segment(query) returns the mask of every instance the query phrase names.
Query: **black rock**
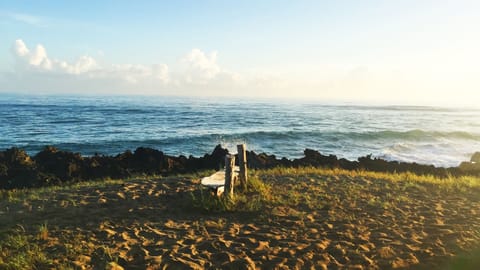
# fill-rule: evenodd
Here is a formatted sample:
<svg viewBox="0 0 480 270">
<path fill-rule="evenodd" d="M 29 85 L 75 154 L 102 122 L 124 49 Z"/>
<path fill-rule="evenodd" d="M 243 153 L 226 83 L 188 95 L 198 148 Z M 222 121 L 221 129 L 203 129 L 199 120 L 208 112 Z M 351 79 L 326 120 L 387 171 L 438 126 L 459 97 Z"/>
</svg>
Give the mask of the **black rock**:
<svg viewBox="0 0 480 270">
<path fill-rule="evenodd" d="M 66 180 L 77 179 L 81 178 L 81 173 L 83 169 L 83 160 L 82 156 L 78 153 L 74 153 L 70 152 L 62 151 L 50 146 L 46 146 L 44 150 L 35 155 L 34 159 L 38 166 L 41 171 L 45 173 L 54 175 L 61 179 Z"/>
<path fill-rule="evenodd" d="M 44 186 L 72 181 L 84 181 L 107 178 L 122 178 L 137 174 L 160 174 L 164 175 L 176 173 L 192 172 L 210 169 L 221 169 L 224 165 L 225 157 L 229 152 L 218 144 L 210 154 L 206 154 L 202 157 L 169 156 L 156 149 L 139 147 L 133 152 L 127 151 L 114 157 L 95 155 L 91 157 L 83 157 L 79 154 L 65 151 L 61 151 L 53 147 L 48 146 L 32 158 L 23 150 L 16 148 L 11 148 L 0 152 L 0 189 L 7 189 Z M 471 158 L 472 162 L 464 162 L 459 167 L 445 168 L 437 168 L 431 165 L 391 161 L 375 158 L 370 155 L 358 158 L 358 161 L 350 161 L 344 158 L 339 159 L 334 155 L 323 155 L 314 149 L 305 149 L 303 158 L 291 160 L 264 153 L 257 154 L 252 151 L 247 151 L 248 167 L 255 169 L 261 169 L 277 167 L 298 167 L 307 166 L 333 168 L 341 168 L 349 170 L 356 170 L 361 169 L 382 172 L 412 172 L 417 174 L 441 176 L 440 177 L 467 175 L 480 175 L 480 152 L 475 153 Z"/>
<path fill-rule="evenodd" d="M 0 189 L 11 189 L 29 187 L 36 187 L 41 185 L 41 180 L 39 177 L 37 167 L 35 163 L 25 151 L 17 148 L 10 148 L 0 153 Z"/>
</svg>

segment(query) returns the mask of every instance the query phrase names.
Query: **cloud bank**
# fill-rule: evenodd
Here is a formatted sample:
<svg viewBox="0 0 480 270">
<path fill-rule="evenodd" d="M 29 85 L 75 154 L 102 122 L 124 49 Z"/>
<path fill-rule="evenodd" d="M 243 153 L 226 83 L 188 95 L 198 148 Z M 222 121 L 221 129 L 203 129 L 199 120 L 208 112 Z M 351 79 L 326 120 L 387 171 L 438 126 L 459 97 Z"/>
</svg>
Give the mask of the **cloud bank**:
<svg viewBox="0 0 480 270">
<path fill-rule="evenodd" d="M 134 64 L 130 63 L 116 64 L 108 64 L 88 55 L 83 55 L 69 61 L 52 57 L 47 49 L 42 45 L 29 46 L 23 40 L 19 39 L 12 44 L 11 53 L 15 61 L 10 71 L 0 71 L 0 92 L 35 94 L 148 95 L 226 96 L 302 98 L 329 101 L 368 103 L 377 102 L 400 104 L 445 104 L 450 105 L 475 103 L 479 96 L 478 91 L 479 84 L 478 72 L 456 74 L 451 72 L 450 68 L 427 71 L 408 65 L 392 70 L 387 66 L 374 67 L 366 65 L 354 65 L 347 67 L 333 68 L 328 66 L 323 67 L 321 61 L 313 70 L 288 68 L 282 73 L 273 71 L 267 72 L 259 68 L 252 71 L 245 70 L 241 72 L 228 70 L 219 63 L 219 53 L 215 51 L 207 52 L 195 48 L 185 54 L 175 63 Z"/>
<path fill-rule="evenodd" d="M 80 56 L 74 61 L 68 61 L 51 57 L 44 46 L 39 43 L 31 49 L 23 40 L 19 39 L 14 42 L 11 50 L 16 62 L 13 72 L 4 74 L 3 83 L 7 87 L 2 91 L 27 91 L 31 93 L 37 91 L 44 93 L 86 93 L 93 94 L 97 93 L 108 94 L 192 94 L 191 91 L 200 91 L 211 94 L 220 93 L 222 89 L 242 86 L 242 75 L 226 70 L 217 63 L 217 51 L 206 53 L 199 49 L 193 49 L 182 57 L 174 71 L 165 63 L 157 63 L 149 65 L 139 64 L 101 64 L 93 57 L 86 55 Z"/>
</svg>

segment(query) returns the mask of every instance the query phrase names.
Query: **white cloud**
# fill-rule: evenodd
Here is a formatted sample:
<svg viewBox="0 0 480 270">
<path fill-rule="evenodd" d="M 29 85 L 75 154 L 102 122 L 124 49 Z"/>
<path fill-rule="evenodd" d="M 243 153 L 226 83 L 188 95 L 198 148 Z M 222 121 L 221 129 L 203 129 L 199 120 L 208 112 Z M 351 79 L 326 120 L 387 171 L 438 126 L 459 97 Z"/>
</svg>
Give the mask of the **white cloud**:
<svg viewBox="0 0 480 270">
<path fill-rule="evenodd" d="M 113 65 L 109 68 L 105 68 L 103 71 L 106 77 L 122 79 L 130 83 L 139 83 L 146 80 L 157 80 L 163 83 L 167 83 L 169 80 L 169 70 L 167 65 L 163 64 L 155 64 L 150 66 L 135 64 L 121 64 L 117 65 Z"/>
<path fill-rule="evenodd" d="M 80 57 L 74 62 L 50 58 L 45 47 L 39 43 L 33 50 L 29 49 L 23 40 L 17 39 L 13 46 L 13 52 L 18 62 L 17 69 L 18 73 L 32 72 L 53 73 L 58 75 L 65 74 L 82 76 L 92 79 L 106 79 L 117 80 L 135 84 L 149 83 L 155 81 L 165 84 L 171 83 L 172 85 L 177 87 L 182 84 L 197 85 L 204 85 L 213 82 L 221 82 L 224 84 L 234 81 L 239 81 L 241 77 L 239 74 L 222 69 L 217 63 L 217 52 L 205 53 L 198 49 L 194 49 L 185 55 L 180 61 L 183 66 L 183 70 L 177 71 L 172 79 L 169 67 L 165 64 L 154 64 L 150 65 L 134 64 L 114 64 L 107 66 L 100 66 L 93 57 L 84 55 Z"/>
<path fill-rule="evenodd" d="M 36 45 L 34 50 L 29 49 L 23 40 L 19 39 L 14 42 L 13 51 L 18 63 L 16 72 L 19 73 L 33 72 L 50 73 L 58 75 L 72 75 L 81 76 L 83 80 L 88 79 L 94 80 L 97 79 L 104 79 L 124 81 L 133 84 L 154 80 L 166 84 L 169 80 L 169 70 L 167 65 L 163 64 L 146 65 L 130 64 L 119 64 L 107 66 L 100 66 L 94 58 L 85 55 L 78 58 L 75 62 L 71 63 L 64 60 L 50 59 L 44 46 L 40 44 Z"/>
<path fill-rule="evenodd" d="M 181 62 L 183 69 L 179 77 L 180 83 L 188 85 L 191 87 L 199 86 L 202 91 L 206 91 L 205 86 L 209 87 L 208 91 L 215 91 L 238 86 L 242 84 L 244 80 L 242 75 L 238 73 L 230 71 L 221 67 L 217 62 L 217 57 L 218 53 L 215 51 L 207 53 L 195 48 L 185 55 L 181 60 Z"/>
<path fill-rule="evenodd" d="M 16 40 L 13 49 L 18 59 L 24 62 L 28 66 L 49 70 L 52 68 L 52 61 L 48 58 L 47 53 L 45 49 L 41 44 L 37 45 L 33 51 L 30 51 L 26 45 L 22 40 Z"/>
<path fill-rule="evenodd" d="M 168 82 L 169 80 L 169 69 L 167 65 L 165 64 L 155 64 L 153 65 L 152 66 L 152 73 L 153 77 L 162 80 L 160 81 Z"/>
<path fill-rule="evenodd" d="M 26 46 L 24 42 L 21 40 L 16 40 L 14 46 L 14 52 L 17 56 L 22 57 L 26 56 L 29 54 L 29 50 Z"/>
<path fill-rule="evenodd" d="M 30 52 L 29 63 L 35 66 L 43 66 L 48 69 L 52 68 L 51 67 L 51 62 L 47 55 L 45 48 L 41 45 L 37 45 L 34 50 L 32 54 Z"/>
<path fill-rule="evenodd" d="M 97 68 L 96 60 L 88 56 L 82 56 L 74 63 L 68 63 L 65 61 L 54 59 L 50 59 L 44 46 L 40 44 L 36 45 L 35 49 L 32 52 L 20 38 L 14 42 L 13 50 L 18 62 L 20 68 L 31 71 L 52 72 L 72 74 L 80 74 L 88 72 Z"/>
<path fill-rule="evenodd" d="M 39 44 L 31 49 L 23 40 L 19 39 L 14 42 L 12 51 L 17 63 L 14 72 L 4 75 L 5 83 L 0 87 L 0 91 L 6 91 L 30 89 L 45 93 L 64 93 L 69 91 L 73 93 L 79 93 L 152 94 L 197 95 L 231 95 L 256 94 L 260 88 L 271 87 L 273 83 L 259 83 L 258 76 L 251 76 L 227 70 L 217 63 L 218 55 L 217 51 L 205 52 L 199 49 L 193 49 L 180 58 L 178 65 L 172 65 L 177 68 L 172 70 L 167 64 L 157 63 L 151 65 L 126 63 L 122 64 L 102 64 L 93 57 L 86 55 L 80 56 L 74 61 L 69 61 L 53 58 L 44 46 Z"/>
<path fill-rule="evenodd" d="M 182 59 L 182 63 L 186 65 L 186 78 L 187 82 L 195 82 L 204 83 L 209 80 L 213 78 L 220 73 L 221 69 L 216 62 L 217 56 L 217 52 L 215 51 L 207 54 L 198 49 L 194 49 L 190 52 Z"/>
<path fill-rule="evenodd" d="M 73 74 L 79 74 L 87 72 L 91 70 L 94 70 L 97 66 L 96 60 L 91 57 L 87 56 L 81 56 L 75 64 L 69 66 L 67 63 L 67 68 L 69 68 L 69 72 Z"/>
</svg>

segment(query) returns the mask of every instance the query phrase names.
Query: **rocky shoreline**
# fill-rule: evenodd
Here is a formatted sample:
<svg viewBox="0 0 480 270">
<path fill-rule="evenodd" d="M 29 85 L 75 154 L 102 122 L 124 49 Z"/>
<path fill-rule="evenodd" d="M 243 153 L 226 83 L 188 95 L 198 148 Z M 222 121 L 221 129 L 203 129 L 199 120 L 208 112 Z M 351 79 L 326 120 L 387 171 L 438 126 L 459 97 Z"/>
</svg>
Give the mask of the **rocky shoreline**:
<svg viewBox="0 0 480 270">
<path fill-rule="evenodd" d="M 97 155 L 85 157 L 78 153 L 62 151 L 50 146 L 33 156 L 29 156 L 23 149 L 11 148 L 0 152 L 0 189 L 11 189 L 37 187 L 52 185 L 59 185 L 63 183 L 109 178 L 123 178 L 141 174 L 152 175 L 166 175 L 184 173 L 190 173 L 205 170 L 216 170 L 222 167 L 228 150 L 217 145 L 211 154 L 206 154 L 202 157 L 170 156 L 156 149 L 140 147 L 133 152 L 127 151 L 121 154 L 114 156 Z M 475 153 L 472 157 L 470 162 L 464 162 L 456 167 L 445 168 L 422 164 L 391 161 L 365 156 L 352 161 L 332 155 L 323 155 L 319 152 L 311 149 L 304 149 L 304 157 L 297 159 L 278 158 L 274 155 L 270 155 L 263 153 L 258 154 L 252 151 L 247 151 L 248 167 L 255 169 L 264 169 L 278 167 L 303 167 L 307 166 L 345 169 L 350 170 L 366 170 L 380 172 L 410 172 L 422 175 L 433 175 L 438 177 L 459 176 L 467 175 L 480 176 L 480 152 Z"/>
</svg>

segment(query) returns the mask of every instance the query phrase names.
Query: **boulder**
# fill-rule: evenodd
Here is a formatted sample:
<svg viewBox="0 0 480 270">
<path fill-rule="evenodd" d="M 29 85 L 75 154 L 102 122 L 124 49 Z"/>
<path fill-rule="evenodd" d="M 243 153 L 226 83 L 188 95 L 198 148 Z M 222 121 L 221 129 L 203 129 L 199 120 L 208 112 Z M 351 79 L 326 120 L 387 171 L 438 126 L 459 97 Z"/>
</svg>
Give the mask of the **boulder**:
<svg viewBox="0 0 480 270">
<path fill-rule="evenodd" d="M 254 151 L 246 151 L 248 166 L 252 168 L 257 169 L 272 168 L 280 165 L 281 161 L 277 159 L 275 155 L 269 155 L 265 153 L 256 154 Z"/>
<path fill-rule="evenodd" d="M 168 166 L 167 161 L 163 152 L 155 149 L 150 148 L 139 147 L 135 151 L 132 157 L 131 165 L 135 172 L 142 173 L 151 174 L 163 172 L 161 171 Z"/>
<path fill-rule="evenodd" d="M 225 165 L 225 156 L 230 153 L 229 152 L 228 150 L 221 147 L 221 145 L 217 145 L 214 149 L 211 154 L 205 154 L 203 157 L 198 160 L 193 159 L 189 159 L 189 163 L 192 164 L 196 163 L 199 169 L 211 169 L 218 170 L 224 167 Z"/>
<path fill-rule="evenodd" d="M 221 148 L 223 147 L 219 144 L 218 144 L 211 153 L 210 158 L 216 160 L 224 159 L 227 154 L 229 154 L 229 151 L 227 149 Z"/>
<path fill-rule="evenodd" d="M 83 168 L 82 173 L 82 177 L 87 180 L 91 179 L 108 178 L 121 178 L 131 176 L 131 174 L 128 165 L 128 161 L 121 158 L 125 157 L 122 154 L 115 157 L 95 155 L 95 156 L 88 158 L 84 158 Z"/>
<path fill-rule="evenodd" d="M 36 155 L 35 155 L 34 159 L 38 166 L 41 171 L 45 173 L 54 175 L 59 178 L 63 180 L 80 179 L 82 174 L 83 166 L 83 160 L 82 156 L 78 153 L 67 152 L 65 151 L 60 151 L 54 147 L 48 146 Z"/>
<path fill-rule="evenodd" d="M 31 158 L 24 150 L 14 147 L 4 151 L 0 156 L 0 162 L 2 162 L 10 166 L 29 166 L 33 164 L 33 162 Z"/>
<path fill-rule="evenodd" d="M 315 150 L 310 149 L 306 148 L 304 152 L 305 157 L 304 157 L 300 159 L 294 160 L 294 164 L 296 164 L 296 166 L 304 166 L 325 167 L 338 167 L 339 165 L 338 159 L 335 155 L 331 155 L 327 156 L 323 155 L 319 152 Z"/>
<path fill-rule="evenodd" d="M 16 148 L 10 148 L 0 153 L 0 189 L 12 189 L 28 187 L 36 187 L 41 186 L 41 181 L 38 174 L 37 167 L 35 163 L 27 153 L 23 150 Z"/>
</svg>

